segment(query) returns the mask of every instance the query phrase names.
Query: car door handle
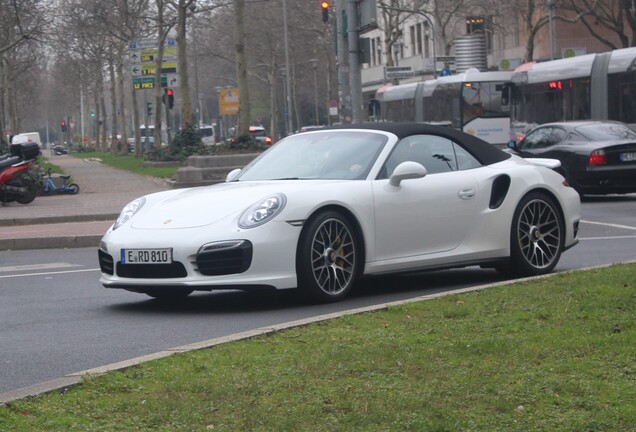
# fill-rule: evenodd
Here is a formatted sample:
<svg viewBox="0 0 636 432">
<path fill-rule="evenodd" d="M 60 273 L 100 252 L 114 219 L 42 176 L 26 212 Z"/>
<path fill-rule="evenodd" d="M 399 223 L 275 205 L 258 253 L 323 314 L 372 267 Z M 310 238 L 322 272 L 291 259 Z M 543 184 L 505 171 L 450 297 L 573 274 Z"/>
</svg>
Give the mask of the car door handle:
<svg viewBox="0 0 636 432">
<path fill-rule="evenodd" d="M 466 200 L 471 199 L 475 196 L 475 190 L 472 188 L 461 189 L 457 194 L 459 198 Z"/>
</svg>

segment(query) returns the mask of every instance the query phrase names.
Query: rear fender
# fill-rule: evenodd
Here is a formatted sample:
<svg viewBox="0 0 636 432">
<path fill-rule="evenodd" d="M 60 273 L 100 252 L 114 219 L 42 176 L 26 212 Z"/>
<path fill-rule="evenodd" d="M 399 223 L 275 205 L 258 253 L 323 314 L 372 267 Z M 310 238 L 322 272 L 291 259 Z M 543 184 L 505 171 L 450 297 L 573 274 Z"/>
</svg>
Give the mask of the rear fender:
<svg viewBox="0 0 636 432">
<path fill-rule="evenodd" d="M 560 161 L 556 159 L 546 158 L 525 158 L 526 161 L 534 165 L 541 166 L 551 169 L 555 169 L 561 167 L 561 163 Z"/>
</svg>

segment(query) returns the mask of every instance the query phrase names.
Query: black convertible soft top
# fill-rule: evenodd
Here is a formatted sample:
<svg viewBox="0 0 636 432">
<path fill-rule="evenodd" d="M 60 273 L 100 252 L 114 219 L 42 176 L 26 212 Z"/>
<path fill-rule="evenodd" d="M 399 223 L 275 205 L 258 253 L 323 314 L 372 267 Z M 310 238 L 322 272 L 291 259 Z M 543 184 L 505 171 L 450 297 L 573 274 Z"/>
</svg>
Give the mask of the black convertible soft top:
<svg viewBox="0 0 636 432">
<path fill-rule="evenodd" d="M 510 154 L 483 140 L 474 136 L 450 127 L 433 125 L 425 123 L 409 122 L 382 122 L 380 123 L 363 123 L 332 126 L 325 129 L 363 129 L 383 131 L 391 133 L 395 135 L 400 139 L 412 135 L 431 134 L 447 138 L 457 143 L 463 147 L 484 165 L 488 165 L 503 161 L 511 157 Z"/>
</svg>

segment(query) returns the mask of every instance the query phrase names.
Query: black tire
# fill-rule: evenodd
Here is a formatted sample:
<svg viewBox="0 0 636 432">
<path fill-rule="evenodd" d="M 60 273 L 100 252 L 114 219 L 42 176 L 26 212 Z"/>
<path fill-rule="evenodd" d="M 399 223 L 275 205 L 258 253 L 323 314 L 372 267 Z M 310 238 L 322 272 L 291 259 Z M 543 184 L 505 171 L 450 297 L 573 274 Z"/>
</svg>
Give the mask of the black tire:
<svg viewBox="0 0 636 432">
<path fill-rule="evenodd" d="M 159 289 L 146 290 L 145 293 L 149 296 L 162 301 L 180 300 L 190 295 L 194 291 L 192 290 L 183 289 L 177 288 L 161 288 Z"/>
<path fill-rule="evenodd" d="M 524 197 L 517 206 L 512 220 L 510 244 L 511 253 L 509 265 L 498 269 L 504 274 L 519 277 L 547 274 L 551 272 L 559 261 L 563 249 L 565 233 L 563 218 L 559 208 L 552 198 L 540 192 L 532 192 Z"/>
<path fill-rule="evenodd" d="M 72 183 L 67 186 L 67 193 L 74 195 L 79 193 L 80 189 L 79 185 L 75 183 Z"/>
<path fill-rule="evenodd" d="M 299 288 L 309 299 L 323 303 L 339 301 L 350 293 L 361 267 L 361 249 L 358 245 L 358 240 L 352 225 L 348 219 L 340 213 L 335 211 L 325 211 L 312 218 L 303 229 L 297 250 L 296 267 Z"/>
<path fill-rule="evenodd" d="M 36 183 L 29 179 L 21 179 L 22 187 L 26 188 L 28 192 L 26 195 L 16 197 L 15 199 L 18 203 L 23 204 L 28 204 L 34 201 L 39 191 L 39 189 Z"/>
</svg>

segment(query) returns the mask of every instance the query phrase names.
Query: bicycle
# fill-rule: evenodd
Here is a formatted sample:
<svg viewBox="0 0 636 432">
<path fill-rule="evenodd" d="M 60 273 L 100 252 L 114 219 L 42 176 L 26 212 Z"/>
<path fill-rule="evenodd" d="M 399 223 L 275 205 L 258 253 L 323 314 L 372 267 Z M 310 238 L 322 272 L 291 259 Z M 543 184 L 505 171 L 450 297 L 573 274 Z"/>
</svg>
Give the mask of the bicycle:
<svg viewBox="0 0 636 432">
<path fill-rule="evenodd" d="M 52 192 L 59 193 L 65 193 L 73 195 L 79 193 L 80 188 L 78 184 L 74 183 L 68 183 L 68 181 L 71 176 L 69 175 L 61 175 L 58 177 L 62 179 L 62 185 L 57 187 L 51 177 L 51 167 L 48 170 L 48 179 L 43 183 L 42 190 L 43 194 L 48 194 Z"/>
</svg>

